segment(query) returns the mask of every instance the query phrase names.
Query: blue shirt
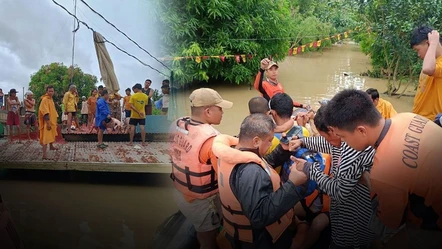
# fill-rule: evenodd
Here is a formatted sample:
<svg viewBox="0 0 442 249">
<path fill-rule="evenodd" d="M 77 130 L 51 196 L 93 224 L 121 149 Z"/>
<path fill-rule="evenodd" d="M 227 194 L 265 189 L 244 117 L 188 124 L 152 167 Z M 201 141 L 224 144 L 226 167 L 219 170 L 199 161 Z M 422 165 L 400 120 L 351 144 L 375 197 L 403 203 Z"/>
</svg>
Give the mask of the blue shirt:
<svg viewBox="0 0 442 249">
<path fill-rule="evenodd" d="M 103 123 L 101 122 L 104 121 L 110 113 L 109 105 L 108 104 L 104 98 L 101 98 L 97 100 L 96 107 L 96 111 L 95 126 L 99 126 Z"/>
</svg>

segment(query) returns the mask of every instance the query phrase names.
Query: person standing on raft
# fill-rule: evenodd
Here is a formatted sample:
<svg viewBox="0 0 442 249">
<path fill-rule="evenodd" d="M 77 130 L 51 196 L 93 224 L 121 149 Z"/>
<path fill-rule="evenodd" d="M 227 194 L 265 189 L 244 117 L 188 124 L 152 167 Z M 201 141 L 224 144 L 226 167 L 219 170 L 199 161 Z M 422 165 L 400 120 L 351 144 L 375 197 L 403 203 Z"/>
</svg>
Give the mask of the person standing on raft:
<svg viewBox="0 0 442 249">
<path fill-rule="evenodd" d="M 277 63 L 265 57 L 261 62 L 261 66 L 257 75 L 255 79 L 254 86 L 255 89 L 260 92 L 262 96 L 268 101 L 275 95 L 278 93 L 285 93 L 282 84 L 277 80 L 278 74 L 278 69 L 279 67 Z M 309 110 L 312 108 L 306 104 L 302 104 L 296 101 L 293 101 L 293 106 L 296 107 L 305 109 Z M 264 73 L 266 73 L 267 78 L 264 81 Z"/>
<path fill-rule="evenodd" d="M 48 159 L 47 154 L 47 145 L 50 144 L 50 150 L 58 150 L 53 144 L 57 135 L 58 135 L 57 130 L 57 122 L 58 114 L 56 110 L 53 98 L 55 91 L 53 86 L 49 85 L 46 89 L 46 94 L 41 97 L 41 103 L 40 103 L 38 116 L 39 120 L 39 127 L 40 143 L 43 147 L 43 160 Z"/>
</svg>

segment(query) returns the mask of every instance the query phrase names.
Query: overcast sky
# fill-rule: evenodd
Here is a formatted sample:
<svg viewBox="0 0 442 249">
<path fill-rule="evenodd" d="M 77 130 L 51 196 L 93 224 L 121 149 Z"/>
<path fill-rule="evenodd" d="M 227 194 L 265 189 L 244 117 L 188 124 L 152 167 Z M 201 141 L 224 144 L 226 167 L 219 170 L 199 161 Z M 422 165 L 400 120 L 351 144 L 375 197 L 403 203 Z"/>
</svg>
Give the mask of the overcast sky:
<svg viewBox="0 0 442 249">
<path fill-rule="evenodd" d="M 0 88 L 7 93 L 11 88 L 15 88 L 20 92 L 18 96 L 22 98 L 22 87 L 28 88 L 31 74 L 35 73 L 43 65 L 55 62 L 63 62 L 66 66 L 71 66 L 73 18 L 50 0 L 0 0 Z M 88 4 L 131 38 L 156 57 L 160 57 L 158 50 L 159 38 L 154 27 L 150 26 L 151 18 L 149 14 L 152 9 L 148 0 L 85 0 Z M 165 77 L 161 75 L 116 49 L 111 44 L 105 44 L 113 62 L 115 71 L 122 91 L 138 82 L 143 83 L 146 78 L 152 79 L 154 88 L 160 88 L 161 82 Z M 79 0 L 77 0 L 77 17 L 99 32 L 106 38 L 146 63 L 161 71 L 163 67 L 102 19 Z M 76 32 L 75 51 L 75 62 L 84 72 L 95 75 L 100 80 L 99 68 L 94 46 L 92 31 L 83 26 Z M 54 0 L 73 13 L 73 0 Z"/>
</svg>

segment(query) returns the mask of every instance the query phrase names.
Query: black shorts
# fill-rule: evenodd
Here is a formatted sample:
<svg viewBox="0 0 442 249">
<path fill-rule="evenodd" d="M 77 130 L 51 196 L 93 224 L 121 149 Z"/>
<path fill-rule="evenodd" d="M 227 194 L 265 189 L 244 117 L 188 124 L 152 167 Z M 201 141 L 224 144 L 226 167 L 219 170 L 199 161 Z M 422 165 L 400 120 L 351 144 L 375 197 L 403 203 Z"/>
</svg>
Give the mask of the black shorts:
<svg viewBox="0 0 442 249">
<path fill-rule="evenodd" d="M 68 114 L 71 113 L 73 118 L 74 117 L 75 117 L 77 113 L 75 112 L 68 112 Z"/>
<path fill-rule="evenodd" d="M 126 118 L 130 118 L 131 114 L 131 110 L 125 110 L 125 116 Z"/>
<path fill-rule="evenodd" d="M 129 123 L 131 125 L 137 126 L 139 124 L 140 126 L 144 126 L 145 124 L 145 119 L 140 119 L 130 118 Z"/>
</svg>

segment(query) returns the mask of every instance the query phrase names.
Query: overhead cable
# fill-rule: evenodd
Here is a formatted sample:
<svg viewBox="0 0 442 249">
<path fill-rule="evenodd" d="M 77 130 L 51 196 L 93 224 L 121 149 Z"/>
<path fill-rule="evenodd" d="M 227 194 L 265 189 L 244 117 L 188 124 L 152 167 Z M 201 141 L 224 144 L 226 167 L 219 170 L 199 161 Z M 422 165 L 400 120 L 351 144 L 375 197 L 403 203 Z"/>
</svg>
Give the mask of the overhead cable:
<svg viewBox="0 0 442 249">
<path fill-rule="evenodd" d="M 103 37 L 104 41 L 114 46 L 115 48 L 129 56 L 135 59 L 143 65 L 148 67 L 162 75 L 166 77 L 170 77 L 169 76 L 161 72 L 157 69 L 142 61 L 135 56 L 120 48 L 112 42 Z M 90 30 L 94 32 L 97 32 L 92 28 L 85 22 L 80 20 L 77 16 L 73 14 L 62 5 L 58 3 L 54 0 L 52 0 L 55 4 L 61 8 L 66 12 L 73 17 L 74 17 L 77 22 L 82 24 Z M 79 27 L 78 25 L 77 29 L 77 31 Z"/>
</svg>

